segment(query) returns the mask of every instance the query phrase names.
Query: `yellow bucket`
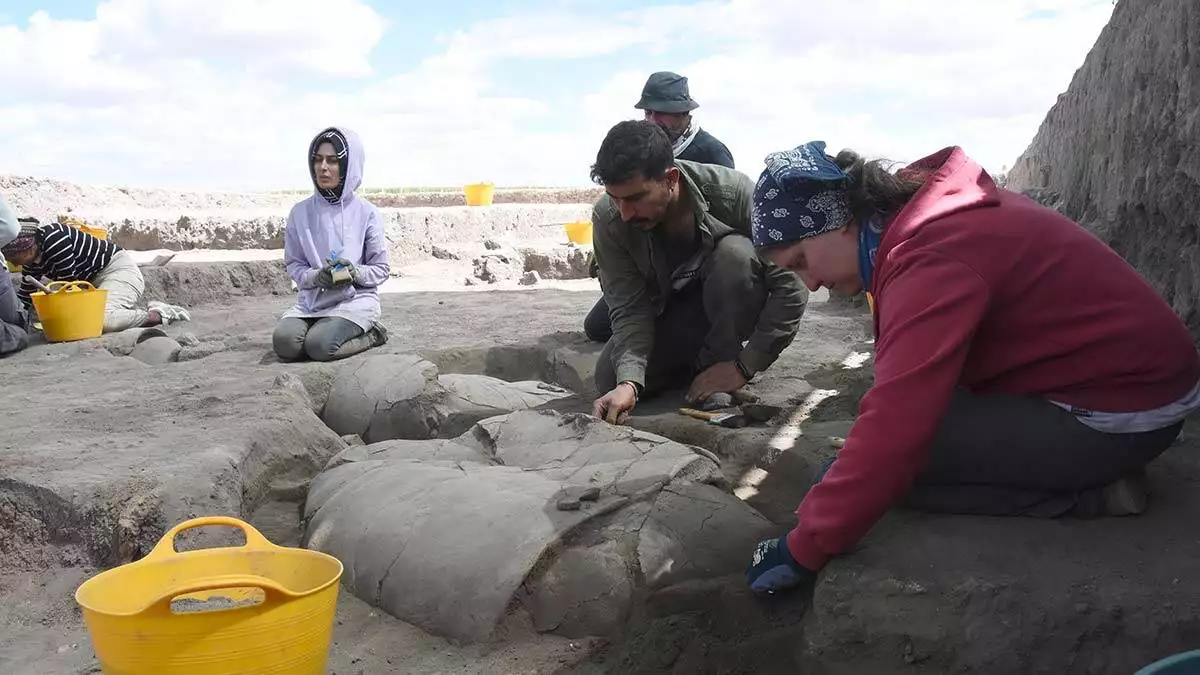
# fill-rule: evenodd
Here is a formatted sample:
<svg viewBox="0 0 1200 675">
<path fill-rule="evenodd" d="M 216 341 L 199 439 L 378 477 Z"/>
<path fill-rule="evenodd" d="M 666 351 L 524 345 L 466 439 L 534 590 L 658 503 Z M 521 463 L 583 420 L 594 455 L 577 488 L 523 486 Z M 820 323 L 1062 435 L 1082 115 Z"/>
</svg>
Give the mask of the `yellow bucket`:
<svg viewBox="0 0 1200 675">
<path fill-rule="evenodd" d="M 467 206 L 486 206 L 492 204 L 494 195 L 494 185 L 491 183 L 476 183 L 464 185 L 464 191 Z"/>
<path fill-rule="evenodd" d="M 83 583 L 75 594 L 103 673 L 109 675 L 240 675 L 244 674 L 325 675 L 343 566 L 337 558 L 316 551 L 276 546 L 251 525 L 232 517 L 201 517 L 172 527 L 145 558 L 101 573 Z M 182 531 L 206 525 L 227 525 L 240 528 L 247 538 L 244 546 L 175 552 L 174 539 Z"/>
<path fill-rule="evenodd" d="M 53 292 L 48 294 L 41 291 L 35 292 L 30 296 L 41 323 L 47 340 L 53 342 L 65 342 L 99 337 L 103 331 L 107 290 L 98 289 L 86 281 L 55 281 L 47 285 Z"/>
<path fill-rule="evenodd" d="M 578 221 L 564 224 L 564 229 L 570 242 L 580 245 L 590 245 L 593 239 L 592 226 L 592 221 Z"/>
<path fill-rule="evenodd" d="M 80 230 L 97 238 L 106 241 L 108 234 L 107 228 L 100 226 L 92 226 L 84 224 L 78 227 Z"/>
<path fill-rule="evenodd" d="M 108 233 L 107 228 L 100 226 L 95 226 L 89 225 L 78 219 L 69 217 L 61 217 L 59 222 L 76 228 L 99 239 L 103 240 L 107 239 Z"/>
</svg>

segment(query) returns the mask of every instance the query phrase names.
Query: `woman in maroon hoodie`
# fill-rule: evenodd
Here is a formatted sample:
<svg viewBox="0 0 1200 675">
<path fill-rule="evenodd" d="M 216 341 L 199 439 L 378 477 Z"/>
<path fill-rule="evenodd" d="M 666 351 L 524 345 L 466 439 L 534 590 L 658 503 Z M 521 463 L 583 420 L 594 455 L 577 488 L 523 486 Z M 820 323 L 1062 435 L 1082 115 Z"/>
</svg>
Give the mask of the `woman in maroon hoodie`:
<svg viewBox="0 0 1200 675">
<path fill-rule="evenodd" d="M 875 384 L 861 401 L 859 415 L 840 454 L 808 492 L 797 510 L 799 524 L 787 537 L 758 544 L 747 575 L 754 591 L 772 592 L 810 579 L 830 558 L 851 548 L 894 503 L 934 511 L 970 514 L 1091 517 L 1140 514 L 1147 504 L 1141 469 L 1174 442 L 1188 414 L 1200 408 L 1200 357 L 1184 324 L 1143 278 L 1109 247 L 1073 221 L 1018 194 L 997 187 L 987 173 L 958 147 L 947 148 L 892 175 L 878 162 L 865 162 L 851 151 L 829 158 L 821 141 L 770 156 L 755 190 L 752 221 L 755 244 L 772 261 L 795 272 L 812 291 L 823 287 L 851 294 L 866 290 L 874 300 Z"/>
</svg>

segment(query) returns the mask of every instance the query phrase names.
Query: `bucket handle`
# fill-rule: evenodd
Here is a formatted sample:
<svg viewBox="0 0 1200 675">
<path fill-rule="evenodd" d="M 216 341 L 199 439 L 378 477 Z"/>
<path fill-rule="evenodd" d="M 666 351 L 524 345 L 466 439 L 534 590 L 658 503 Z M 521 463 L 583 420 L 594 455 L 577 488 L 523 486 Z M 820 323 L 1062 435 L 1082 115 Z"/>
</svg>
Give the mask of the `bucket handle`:
<svg viewBox="0 0 1200 675">
<path fill-rule="evenodd" d="M 169 603 L 178 596 L 202 591 L 243 587 L 259 588 L 268 593 L 273 592 L 287 598 L 297 598 L 303 595 L 285 587 L 273 579 L 253 574 L 226 574 L 206 577 L 185 582 L 171 587 L 144 605 L 142 612 L 155 608 L 170 612 Z M 188 520 L 174 526 L 162 537 L 149 554 L 142 559 L 146 562 L 167 559 L 181 554 L 174 550 L 174 539 L 182 532 L 204 526 L 223 525 L 240 529 L 246 537 L 246 544 L 240 548 L 252 550 L 271 550 L 280 548 L 272 543 L 250 524 L 236 518 L 224 516 L 206 516 Z"/>
<path fill-rule="evenodd" d="M 52 281 L 47 286 L 52 294 L 62 291 L 70 292 L 81 291 L 93 291 L 97 289 L 89 282 L 85 281 Z"/>
<path fill-rule="evenodd" d="M 258 530 L 248 523 L 236 518 L 225 516 L 205 516 L 188 520 L 178 524 L 165 533 L 147 556 L 143 560 L 162 559 L 180 555 L 174 548 L 174 540 L 182 532 L 200 527 L 216 525 L 222 525 L 236 528 L 242 531 L 246 539 L 246 544 L 240 548 L 255 550 L 273 550 L 279 548 L 264 537 Z"/>
<path fill-rule="evenodd" d="M 286 588 L 273 579 L 257 575 L 247 574 L 232 574 L 206 577 L 185 582 L 167 589 L 154 598 L 148 601 L 138 613 L 152 610 L 173 613 L 169 604 L 178 596 L 204 591 L 237 588 L 258 588 L 264 591 L 269 599 L 272 592 L 286 599 L 300 598 L 301 594 Z M 258 606 L 264 603 L 256 603 L 251 606 Z"/>
</svg>

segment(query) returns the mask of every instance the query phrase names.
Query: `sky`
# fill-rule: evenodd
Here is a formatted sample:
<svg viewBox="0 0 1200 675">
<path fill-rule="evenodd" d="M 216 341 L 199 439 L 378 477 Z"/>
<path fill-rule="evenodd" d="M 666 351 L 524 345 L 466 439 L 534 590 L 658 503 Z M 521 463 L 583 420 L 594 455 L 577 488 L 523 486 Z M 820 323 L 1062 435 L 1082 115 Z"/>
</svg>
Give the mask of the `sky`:
<svg viewBox="0 0 1200 675">
<path fill-rule="evenodd" d="M 362 137 L 366 152 L 364 187 L 441 187 L 486 180 L 499 185 L 585 186 L 603 134 L 618 121 L 640 117 L 633 106 L 649 73 L 667 69 L 689 77 L 696 122 L 729 145 L 739 169 L 757 178 L 766 154 L 814 140 L 899 162 L 911 161 L 956 144 L 994 173 L 1013 163 L 1086 56 L 1112 13 L 1112 0 L 698 0 L 544 0 L 401 2 L 330 0 L 4 0 L 0 8 L 0 172 L 88 183 L 167 188 L 250 190 L 310 187 L 305 154 L 314 133 L 330 125 L 348 126 Z"/>
</svg>

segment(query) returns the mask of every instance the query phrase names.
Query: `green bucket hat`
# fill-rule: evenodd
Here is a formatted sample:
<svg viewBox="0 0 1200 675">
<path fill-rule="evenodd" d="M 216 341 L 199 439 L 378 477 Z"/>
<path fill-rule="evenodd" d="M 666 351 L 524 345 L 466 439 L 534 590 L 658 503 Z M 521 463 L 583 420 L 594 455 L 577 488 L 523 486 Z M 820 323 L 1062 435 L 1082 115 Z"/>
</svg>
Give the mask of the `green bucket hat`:
<svg viewBox="0 0 1200 675">
<path fill-rule="evenodd" d="M 634 107 L 638 109 L 677 114 L 689 112 L 700 106 L 690 96 L 687 77 L 668 71 L 661 71 L 650 75 L 643 88 L 641 98 Z"/>
</svg>

